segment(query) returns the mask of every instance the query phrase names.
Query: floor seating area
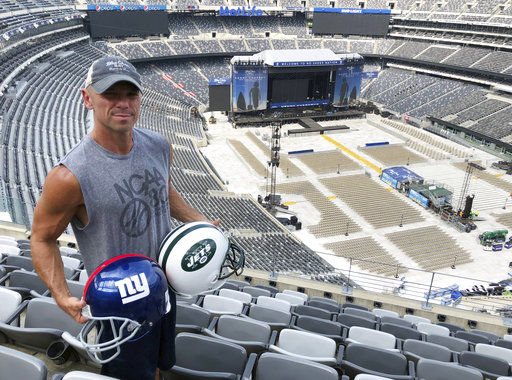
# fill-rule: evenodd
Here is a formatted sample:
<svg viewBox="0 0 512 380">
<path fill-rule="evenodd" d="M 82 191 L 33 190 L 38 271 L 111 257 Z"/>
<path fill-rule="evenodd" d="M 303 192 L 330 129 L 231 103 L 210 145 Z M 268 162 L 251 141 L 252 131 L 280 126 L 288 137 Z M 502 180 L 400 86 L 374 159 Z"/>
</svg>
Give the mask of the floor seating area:
<svg viewBox="0 0 512 380">
<path fill-rule="evenodd" d="M 339 255 L 344 257 L 365 260 L 369 261 L 355 261 L 354 264 L 362 269 L 382 275 L 389 276 L 399 273 L 404 273 L 408 270 L 399 267 L 400 263 L 389 253 L 371 237 L 360 238 L 340 241 L 324 244 L 324 247 Z"/>
<path fill-rule="evenodd" d="M 370 224 L 376 228 L 395 226 L 418 222 L 424 220 L 419 212 L 409 204 L 395 194 L 391 193 L 371 179 L 367 177 L 364 175 L 352 175 L 333 177 L 319 180 L 325 186 L 336 196 L 346 203 Z"/>
<path fill-rule="evenodd" d="M 355 161 L 350 159 L 337 150 L 332 152 L 321 152 L 310 154 L 303 154 L 297 155 L 297 158 L 317 174 L 323 174 L 360 169 L 360 165 Z"/>
<path fill-rule="evenodd" d="M 307 226 L 308 230 L 317 238 L 340 235 L 347 232 L 351 233 L 360 231 L 361 228 L 335 204 L 327 198 L 327 195 L 322 194 L 311 182 L 307 181 L 280 183 L 276 185 L 276 192 L 280 193 L 301 195 L 310 203 L 315 207 L 320 214 L 320 221 L 315 225 Z"/>
<path fill-rule="evenodd" d="M 305 174 L 285 155 L 280 155 L 280 163 L 279 167 L 282 172 L 286 177 L 286 178 L 291 177 L 303 176 Z M 264 153 L 265 157 L 270 157 L 270 144 L 266 144 L 261 140 L 252 132 L 247 132 L 245 135 Z"/>
<path fill-rule="evenodd" d="M 406 230 L 387 234 L 386 237 L 394 244 L 419 264 L 422 269 L 434 271 L 435 270 L 453 265 L 463 264 L 473 261 L 469 253 L 465 250 L 458 246 L 456 242 L 453 238 L 436 226 L 424 227 L 411 230 Z"/>
<path fill-rule="evenodd" d="M 425 162 L 425 158 L 415 153 L 403 146 L 385 146 L 383 147 L 378 147 L 369 149 L 365 149 L 363 152 L 374 159 L 381 163 L 385 167 L 398 166 L 402 165 L 418 163 Z"/>
</svg>

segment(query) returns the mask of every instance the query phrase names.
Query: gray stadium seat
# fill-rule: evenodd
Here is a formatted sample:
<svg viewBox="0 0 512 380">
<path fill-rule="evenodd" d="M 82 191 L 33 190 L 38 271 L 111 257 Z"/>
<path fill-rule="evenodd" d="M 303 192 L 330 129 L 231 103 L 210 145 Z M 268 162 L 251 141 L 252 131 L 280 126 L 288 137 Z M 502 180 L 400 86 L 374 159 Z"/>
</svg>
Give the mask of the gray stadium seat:
<svg viewBox="0 0 512 380">
<path fill-rule="evenodd" d="M 315 296 L 314 296 L 310 298 L 310 300 L 321 301 L 321 302 L 330 303 L 335 305 L 340 306 L 338 302 L 337 301 L 330 298 Z"/>
<path fill-rule="evenodd" d="M 361 305 L 355 304 L 350 302 L 346 302 L 342 305 L 342 309 L 350 307 L 355 308 L 362 310 L 368 311 L 368 308 Z"/>
<path fill-rule="evenodd" d="M 188 333 L 181 333 L 176 336 L 175 344 L 176 348 L 176 363 L 165 377 L 172 379 L 237 379 L 244 374 L 244 369 L 247 373 L 251 373 L 257 356 L 254 354 L 247 360 L 247 353 L 245 349 L 238 345 L 206 336 Z"/>
<path fill-rule="evenodd" d="M 353 326 L 358 326 L 370 329 L 375 329 L 377 324 L 376 321 L 361 317 L 344 313 L 342 313 L 337 315 L 337 321 L 343 325 L 344 327 L 349 328 Z"/>
<path fill-rule="evenodd" d="M 271 297 L 272 293 L 269 290 L 256 287 L 252 286 L 244 286 L 242 290 L 243 292 L 248 293 L 254 298 L 256 298 L 260 296 L 264 296 Z"/>
<path fill-rule="evenodd" d="M 272 294 L 270 295 L 274 295 L 279 292 L 279 289 L 273 286 L 267 285 L 258 284 L 253 287 L 255 287 L 261 289 L 267 290 Z"/>
<path fill-rule="evenodd" d="M 329 312 L 334 313 L 339 313 L 340 309 L 340 305 L 330 302 L 326 302 L 322 300 L 316 299 L 311 299 L 308 303 L 308 305 L 314 307 L 329 311 Z"/>
<path fill-rule="evenodd" d="M 414 366 L 413 362 L 408 362 L 405 356 L 397 352 L 380 349 L 355 343 L 349 345 L 345 350 L 341 366 L 345 374 L 352 378 L 359 374 L 369 374 L 397 380 L 413 380 L 415 377 Z"/>
<path fill-rule="evenodd" d="M 441 326 L 447 327 L 450 331 L 453 334 L 458 331 L 464 331 L 466 330 L 462 327 L 457 325 L 444 322 L 438 322 L 437 324 Z"/>
<path fill-rule="evenodd" d="M 501 347 L 507 348 L 512 350 L 512 341 L 508 340 L 500 339 L 498 339 L 495 343 L 496 346 Z"/>
<path fill-rule="evenodd" d="M 69 289 L 72 296 L 77 298 L 80 299 L 82 298 L 85 286 L 85 285 L 77 281 L 67 280 L 67 284 Z"/>
<path fill-rule="evenodd" d="M 0 377 L 7 380 L 10 379 L 46 380 L 47 376 L 47 368 L 43 361 L 30 355 L 4 346 L 0 346 Z"/>
<path fill-rule="evenodd" d="M 273 296 L 277 299 L 281 299 L 284 300 L 288 302 L 293 306 L 303 305 L 305 302 L 303 298 L 292 294 L 284 293 L 277 293 Z"/>
<path fill-rule="evenodd" d="M 239 314 L 242 312 L 244 304 L 240 301 L 234 299 L 213 295 L 206 295 L 203 300 L 202 307 L 210 312 L 213 316 L 219 316 L 225 314 Z"/>
<path fill-rule="evenodd" d="M 300 292 L 287 289 L 284 289 L 283 292 L 285 294 L 290 294 L 295 296 L 300 297 L 304 300 L 305 304 L 308 300 L 308 298 L 307 294 Z"/>
<path fill-rule="evenodd" d="M 469 342 L 466 340 L 454 337 L 448 336 L 443 336 L 432 334 L 427 337 L 427 341 L 433 343 L 446 347 L 452 351 L 459 353 L 463 351 L 467 351 L 469 348 Z"/>
<path fill-rule="evenodd" d="M 0 323 L 0 331 L 8 338 L 10 342 L 16 345 L 32 348 L 43 351 L 47 349 L 50 344 L 60 339 L 63 332 L 66 331 L 75 337 L 81 329 L 82 326 L 75 321 L 58 306 L 53 299 L 44 297 L 30 300 L 26 304 L 26 314 L 23 327 L 19 327 L 4 323 Z M 23 312 L 20 307 L 19 313 Z"/>
<path fill-rule="evenodd" d="M 295 324 L 290 327 L 302 331 L 307 331 L 316 333 L 325 336 L 334 340 L 338 343 L 341 343 L 342 339 L 343 327 L 340 323 L 310 316 L 301 315 L 296 318 Z"/>
<path fill-rule="evenodd" d="M 372 311 L 375 315 L 381 318 L 384 317 L 388 317 L 399 318 L 399 314 L 397 312 L 379 308 L 374 308 Z"/>
<path fill-rule="evenodd" d="M 21 250 L 17 247 L 3 244 L 0 244 L 0 254 L 9 255 L 20 255 Z"/>
<path fill-rule="evenodd" d="M 491 342 L 489 338 L 481 334 L 478 334 L 466 331 L 458 331 L 455 333 L 455 337 L 462 339 L 463 339 L 474 344 L 482 343 L 486 344 L 490 344 Z"/>
<path fill-rule="evenodd" d="M 34 271 L 34 267 L 31 258 L 22 256 L 9 255 L 11 256 L 7 256 L 3 261 L 2 264 L 6 269 L 8 272 L 14 270 L 18 269 L 22 269 L 28 271 Z"/>
<path fill-rule="evenodd" d="M 397 350 L 397 341 L 395 337 L 391 334 L 385 332 L 363 327 L 357 326 L 351 326 L 348 332 L 348 336 L 345 340 L 346 344 L 351 344 L 355 343 L 362 344 L 370 346 L 377 348 L 389 350 Z"/>
<path fill-rule="evenodd" d="M 17 292 L 25 299 L 35 296 L 41 296 L 45 294 L 48 290 L 46 284 L 41 280 L 37 274 L 33 272 L 29 272 L 21 270 L 14 270 L 8 274 L 9 286 L 7 287 Z"/>
<path fill-rule="evenodd" d="M 253 380 L 267 380 L 271 379 L 288 380 L 338 380 L 338 375 L 336 370 L 328 366 L 303 359 L 274 353 L 267 352 L 262 354 L 258 360 Z"/>
<path fill-rule="evenodd" d="M 207 310 L 200 307 L 196 305 L 191 305 L 178 302 L 177 304 L 176 317 L 176 335 L 182 332 L 187 332 L 200 333 L 203 328 L 207 328 L 210 322 L 211 317 L 211 313 Z"/>
<path fill-rule="evenodd" d="M 247 316 L 254 319 L 268 323 L 272 330 L 280 330 L 289 327 L 292 317 L 292 313 L 272 309 L 258 305 L 251 305 L 247 313 Z"/>
<path fill-rule="evenodd" d="M 496 334 L 486 331 L 475 329 L 470 330 L 471 333 L 482 335 L 488 338 L 491 342 L 491 343 L 495 343 L 500 337 Z"/>
<path fill-rule="evenodd" d="M 307 315 L 315 317 L 324 319 L 331 320 L 332 315 L 329 311 L 315 307 L 307 305 L 300 305 L 296 306 L 293 312 L 296 315 Z"/>
<path fill-rule="evenodd" d="M 225 284 L 231 284 L 237 286 L 238 290 L 240 290 L 245 286 L 250 286 L 250 283 L 245 281 L 236 280 L 232 279 L 228 279 Z"/>
<path fill-rule="evenodd" d="M 377 316 L 373 313 L 372 312 L 354 308 L 344 308 L 342 312 L 345 314 L 352 315 L 376 321 L 377 320 Z"/>
<path fill-rule="evenodd" d="M 215 338 L 228 341 L 244 347 L 248 354 L 255 353 L 259 353 L 265 350 L 270 343 L 271 333 L 271 328 L 267 323 L 237 316 L 223 315 L 218 320 L 215 326 L 202 330 L 202 334 Z M 215 331 L 211 330 L 215 327 Z"/>
<path fill-rule="evenodd" d="M 78 280 L 81 283 L 86 284 L 88 280 L 88 276 L 89 277 L 85 269 L 82 269 L 80 272 Z"/>
<path fill-rule="evenodd" d="M 294 329 L 283 329 L 279 334 L 276 344 L 269 346 L 269 351 L 277 353 L 309 360 L 319 363 L 331 366 L 335 366 L 339 363 L 339 359 L 336 355 L 336 342 L 330 338 L 309 332 L 293 330 Z"/>
<path fill-rule="evenodd" d="M 289 312 L 291 309 L 291 305 L 288 301 L 267 296 L 258 296 L 255 304 L 265 307 L 286 312 Z"/>
<path fill-rule="evenodd" d="M 427 336 L 432 334 L 446 336 L 450 336 L 450 330 L 447 328 L 443 326 L 437 325 L 430 323 L 418 322 L 416 325 L 418 331 Z"/>
<path fill-rule="evenodd" d="M 10 289 L 4 287 L 0 287 L 0 304 L 2 305 L 0 308 L 0 322 L 4 323 L 18 308 L 21 304 L 22 298 L 20 294 Z"/>
<path fill-rule="evenodd" d="M 219 290 L 226 289 L 238 291 L 240 290 L 240 286 L 237 285 L 233 283 L 229 282 L 225 282 L 219 289 Z"/>
<path fill-rule="evenodd" d="M 398 339 L 404 340 L 409 339 L 414 339 L 418 340 L 422 339 L 422 334 L 414 328 L 397 325 L 390 323 L 383 323 L 380 327 L 381 331 L 389 333 L 393 335 Z"/>
<path fill-rule="evenodd" d="M 507 349 L 505 348 L 483 343 L 479 343 L 475 345 L 475 352 L 503 359 L 507 361 L 512 366 L 512 350 Z"/>
<path fill-rule="evenodd" d="M 478 369 L 483 374 L 485 378 L 489 378 L 494 379 L 500 376 L 512 376 L 510 365 L 506 360 L 502 359 L 492 356 L 481 354 L 474 352 L 465 351 L 460 354 L 459 364 L 465 366 Z"/>
<path fill-rule="evenodd" d="M 420 359 L 417 366 L 417 375 L 420 379 L 429 380 L 483 380 L 483 376 L 478 370 L 461 366 L 453 363 L 447 363 L 426 359 Z"/>
<path fill-rule="evenodd" d="M 386 323 L 412 328 L 413 326 L 412 322 L 404 320 L 403 318 L 399 318 L 387 316 L 383 316 L 382 318 L 381 316 L 381 324 Z"/>
<path fill-rule="evenodd" d="M 0 279 L 2 279 L 5 275 L 6 277 L 7 272 L 5 268 L 1 265 L 0 266 Z"/>
<path fill-rule="evenodd" d="M 246 293 L 236 290 L 224 288 L 222 288 L 221 290 L 220 288 L 218 295 L 224 297 L 235 299 L 239 300 L 245 304 L 249 304 L 252 300 L 252 296 L 250 294 Z"/>
<path fill-rule="evenodd" d="M 423 341 L 411 339 L 404 340 L 403 348 L 403 352 L 406 357 L 416 363 L 422 358 L 436 360 L 444 362 L 451 362 L 453 357 L 452 352 L 448 348 L 431 343 Z"/>
<path fill-rule="evenodd" d="M 427 318 L 422 317 L 410 314 L 407 314 L 403 316 L 403 319 L 410 322 L 414 325 L 421 322 L 424 323 L 431 323 L 431 321 Z"/>
</svg>

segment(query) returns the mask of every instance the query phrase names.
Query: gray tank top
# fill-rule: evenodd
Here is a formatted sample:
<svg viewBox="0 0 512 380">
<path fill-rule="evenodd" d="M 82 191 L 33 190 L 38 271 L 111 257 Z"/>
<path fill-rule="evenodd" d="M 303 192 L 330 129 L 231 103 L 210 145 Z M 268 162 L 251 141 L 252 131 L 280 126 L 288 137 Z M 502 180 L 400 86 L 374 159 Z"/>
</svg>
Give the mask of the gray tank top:
<svg viewBox="0 0 512 380">
<path fill-rule="evenodd" d="M 168 192 L 168 181 L 170 173 L 170 145 L 163 136 L 149 130 L 133 128 L 133 148 L 128 155 L 119 155 L 104 148 L 87 135 L 74 147 L 66 155 L 59 163 L 67 167 L 77 178 L 81 187 L 89 220 L 85 227 L 75 215 L 71 223 L 88 275 L 92 274 L 97 267 L 110 258 L 123 254 L 136 253 L 146 255 L 156 260 L 160 242 L 169 232 L 171 228 Z"/>
</svg>

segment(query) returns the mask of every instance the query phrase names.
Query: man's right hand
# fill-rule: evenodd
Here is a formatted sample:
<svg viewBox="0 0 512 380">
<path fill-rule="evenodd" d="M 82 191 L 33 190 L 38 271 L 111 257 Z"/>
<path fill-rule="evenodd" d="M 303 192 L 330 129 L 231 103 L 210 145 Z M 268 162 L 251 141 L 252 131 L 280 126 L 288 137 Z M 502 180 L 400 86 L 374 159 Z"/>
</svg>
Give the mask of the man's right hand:
<svg viewBox="0 0 512 380">
<path fill-rule="evenodd" d="M 83 324 L 89 320 L 82 315 L 82 310 L 86 305 L 85 300 L 80 300 L 75 297 L 71 296 L 57 300 L 56 300 L 58 305 L 62 309 L 68 314 L 76 321 L 81 324 Z"/>
</svg>

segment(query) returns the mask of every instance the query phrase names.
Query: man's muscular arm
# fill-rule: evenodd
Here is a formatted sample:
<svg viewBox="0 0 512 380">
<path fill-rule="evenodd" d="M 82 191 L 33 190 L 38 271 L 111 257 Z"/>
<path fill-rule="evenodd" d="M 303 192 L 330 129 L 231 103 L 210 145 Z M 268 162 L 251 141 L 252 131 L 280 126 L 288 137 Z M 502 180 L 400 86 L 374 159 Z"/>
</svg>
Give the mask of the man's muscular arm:
<svg viewBox="0 0 512 380">
<path fill-rule="evenodd" d="M 172 217 L 185 223 L 189 222 L 200 221 L 206 221 L 218 226 L 220 222 L 220 220 L 211 221 L 195 209 L 187 204 L 179 194 L 172 186 L 171 182 L 171 178 L 169 176 L 169 196 L 170 212 Z M 172 166 L 173 150 L 171 145 L 171 164 Z"/>
<path fill-rule="evenodd" d="M 31 240 L 31 251 L 33 263 L 37 273 L 50 290 L 58 305 L 79 323 L 83 323 L 88 320 L 81 315 L 81 309 L 85 306 L 85 302 L 71 296 L 65 279 L 62 260 L 56 242 L 69 223 L 83 201 L 81 190 L 77 179 L 66 167 L 61 165 L 53 169 L 46 178 L 41 197 L 38 202 L 34 212 Z"/>
</svg>

